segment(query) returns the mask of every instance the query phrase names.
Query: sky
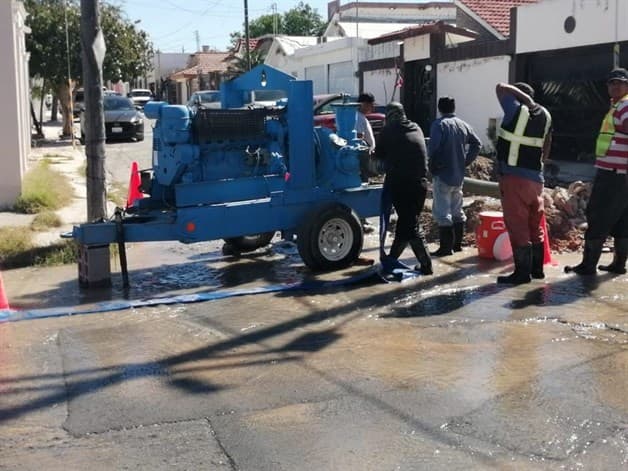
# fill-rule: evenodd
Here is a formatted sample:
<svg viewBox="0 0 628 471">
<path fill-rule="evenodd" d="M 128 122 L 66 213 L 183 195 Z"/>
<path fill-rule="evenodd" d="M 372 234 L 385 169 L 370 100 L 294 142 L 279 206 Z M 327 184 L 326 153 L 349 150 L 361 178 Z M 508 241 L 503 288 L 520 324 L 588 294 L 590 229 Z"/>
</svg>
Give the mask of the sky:
<svg viewBox="0 0 628 471">
<path fill-rule="evenodd" d="M 207 45 L 217 50 L 226 51 L 230 44 L 230 32 L 243 31 L 244 17 L 244 0 L 109 0 L 109 2 L 120 6 L 131 22 L 138 22 L 137 27 L 147 32 L 151 39 L 154 49 L 163 52 L 185 52 L 192 53 L 197 50 L 197 45 Z M 249 22 L 260 16 L 272 14 L 274 4 L 278 14 L 282 14 L 298 5 L 299 0 L 248 0 Z M 308 4 L 320 14 L 325 22 L 327 19 L 327 8 L 328 0 L 303 0 L 303 3 Z M 419 3 L 426 0 L 395 0 L 400 3 Z M 341 5 L 351 3 L 351 0 L 341 0 Z"/>
</svg>

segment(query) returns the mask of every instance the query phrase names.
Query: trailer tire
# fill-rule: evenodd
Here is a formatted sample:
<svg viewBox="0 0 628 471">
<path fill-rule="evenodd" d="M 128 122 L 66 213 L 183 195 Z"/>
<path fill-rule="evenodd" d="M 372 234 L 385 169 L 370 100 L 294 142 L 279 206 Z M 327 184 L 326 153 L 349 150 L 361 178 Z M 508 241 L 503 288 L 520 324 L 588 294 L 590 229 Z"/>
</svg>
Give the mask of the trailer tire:
<svg viewBox="0 0 628 471">
<path fill-rule="evenodd" d="M 304 263 L 311 269 L 317 271 L 332 271 L 347 267 L 356 262 L 362 250 L 364 241 L 361 223 L 356 213 L 348 207 L 338 203 L 334 203 L 321 209 L 310 215 L 302 225 L 297 233 L 297 248 Z"/>
<path fill-rule="evenodd" d="M 229 244 L 237 251 L 242 253 L 246 252 L 250 252 L 269 244 L 275 234 L 275 230 L 274 232 L 269 232 L 244 236 L 223 239 Z"/>
</svg>

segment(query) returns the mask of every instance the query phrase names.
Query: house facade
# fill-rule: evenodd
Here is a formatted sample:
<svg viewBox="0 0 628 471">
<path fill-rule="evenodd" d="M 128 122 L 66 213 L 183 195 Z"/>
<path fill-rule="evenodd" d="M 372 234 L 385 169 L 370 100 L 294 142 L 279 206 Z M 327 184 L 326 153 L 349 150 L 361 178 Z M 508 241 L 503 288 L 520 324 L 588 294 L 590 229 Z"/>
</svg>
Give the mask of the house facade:
<svg viewBox="0 0 628 471">
<path fill-rule="evenodd" d="M 5 0 L 0 2 L 0 55 L 4 60 L 5 67 L 0 68 L 0 101 L 3 105 L 3 111 L 0 115 L 0 138 L 2 142 L 3 156 L 0 160 L 0 173 L 2 177 L 2 183 L 0 187 L 0 209 L 12 206 L 21 192 L 21 182 L 27 167 L 27 160 L 30 149 L 30 141 L 31 126 L 29 98 L 30 94 L 29 84 L 28 55 L 25 45 L 25 37 L 30 31 L 25 22 L 27 15 L 22 2 L 17 0 Z"/>
</svg>

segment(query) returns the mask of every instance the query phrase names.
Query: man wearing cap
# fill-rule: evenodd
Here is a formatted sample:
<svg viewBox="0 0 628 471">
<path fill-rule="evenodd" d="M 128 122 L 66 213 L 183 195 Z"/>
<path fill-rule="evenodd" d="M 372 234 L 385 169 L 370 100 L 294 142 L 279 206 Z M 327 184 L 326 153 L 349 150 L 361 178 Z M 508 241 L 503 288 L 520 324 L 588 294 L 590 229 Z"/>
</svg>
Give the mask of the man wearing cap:
<svg viewBox="0 0 628 471">
<path fill-rule="evenodd" d="M 432 275 L 432 263 L 426 247 L 419 216 L 423 209 L 427 191 L 427 152 L 423 132 L 417 124 L 407 119 L 402 103 L 392 102 L 386 106 L 386 123 L 378 137 L 375 151 L 376 157 L 384 162 L 386 173 L 384 184 L 384 193 L 390 195 L 394 207 L 398 215 L 393 242 L 388 256 L 395 260 L 399 258 L 406 247 L 409 244 L 419 262 L 416 269 L 425 275 Z"/>
<path fill-rule="evenodd" d="M 357 136 L 365 141 L 368 146 L 368 151 L 361 152 L 359 156 L 360 171 L 360 175 L 362 182 L 368 183 L 370 173 L 369 166 L 370 156 L 374 153 L 375 147 L 375 140 L 372 128 L 370 123 L 365 115 L 372 112 L 375 99 L 372 93 L 365 92 L 360 94 L 358 98 L 359 107 L 356 120 L 356 128 Z M 366 219 L 362 219 L 363 232 L 368 233 L 374 232 L 374 228 Z"/>
<path fill-rule="evenodd" d="M 463 194 L 462 189 L 465 167 L 475 160 L 480 150 L 481 141 L 470 125 L 455 115 L 455 100 L 451 97 L 440 97 L 438 101 L 438 110 L 441 116 L 432 122 L 430 132 L 430 138 L 428 147 L 429 159 L 429 169 L 432 174 L 433 194 L 432 213 L 439 227 L 440 248 L 430 254 L 437 257 L 452 255 L 454 251 L 462 251 L 461 245 L 464 234 L 464 224 L 467 219 L 462 208 L 463 202 Z"/>
<path fill-rule="evenodd" d="M 373 153 L 375 149 L 375 140 L 372 128 L 366 116 L 367 114 L 372 112 L 375 101 L 373 93 L 364 92 L 358 96 L 358 102 L 360 105 L 357 115 L 356 126 L 356 130 L 358 137 L 363 139 L 368 144 L 370 153 Z"/>
<path fill-rule="evenodd" d="M 585 233 L 585 242 L 582 261 L 578 265 L 565 267 L 565 273 L 573 272 L 579 275 L 592 275 L 596 273 L 596 267 L 602 252 L 603 245 L 610 233 L 614 238 L 614 257 L 611 264 L 599 266 L 600 270 L 621 274 L 626 273 L 626 261 L 628 257 L 628 71 L 623 68 L 616 68 L 611 71 L 607 79 L 607 90 L 610 97 L 610 109 L 604 119 L 596 143 L 596 174 L 586 212 L 588 227 Z"/>
<path fill-rule="evenodd" d="M 543 278 L 544 236 L 540 223 L 544 213 L 543 192 L 543 161 L 548 158 L 551 145 L 551 117 L 548 111 L 534 101 L 534 89 L 526 83 L 520 82 L 514 84 L 498 83 L 496 87 L 496 95 L 505 114 L 498 132 L 497 151 L 497 159 L 502 208 L 505 223 L 513 250 L 513 256 L 515 268 L 511 275 L 498 277 L 497 283 L 514 284 L 530 283 L 531 278 Z"/>
</svg>

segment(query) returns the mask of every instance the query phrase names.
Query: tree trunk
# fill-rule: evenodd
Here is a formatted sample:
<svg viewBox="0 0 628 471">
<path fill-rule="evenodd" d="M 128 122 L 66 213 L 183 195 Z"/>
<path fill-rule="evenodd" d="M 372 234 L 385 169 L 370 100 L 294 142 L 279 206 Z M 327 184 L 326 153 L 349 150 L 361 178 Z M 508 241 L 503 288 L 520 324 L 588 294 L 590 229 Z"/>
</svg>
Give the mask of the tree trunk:
<svg viewBox="0 0 628 471">
<path fill-rule="evenodd" d="M 83 126 L 85 134 L 85 148 L 87 164 L 87 210 L 88 222 L 106 218 L 105 144 L 105 130 L 103 104 L 103 90 L 102 65 L 106 51 L 103 34 L 100 25 L 100 16 L 98 6 L 98 0 L 81 0 L 81 35 L 84 91 L 85 97 L 85 111 L 83 115 L 86 121 Z"/>
<path fill-rule="evenodd" d="M 55 87 L 55 93 L 59 98 L 63 120 L 62 132 L 62 136 L 69 137 L 73 135 L 73 119 L 71 105 L 70 90 L 67 82 L 63 82 Z"/>
<path fill-rule="evenodd" d="M 53 103 L 52 101 L 50 120 L 52 122 L 57 122 L 58 120 L 58 100 L 59 100 L 57 95 L 56 92 L 53 95 Z"/>
<path fill-rule="evenodd" d="M 46 82 L 44 77 L 42 80 L 42 84 L 40 96 L 39 122 L 43 124 L 43 110 L 45 98 L 45 88 Z"/>
<path fill-rule="evenodd" d="M 36 137 L 40 138 L 44 137 L 42 129 L 41 124 L 37 119 L 33 104 L 31 99 L 30 103 L 30 107 L 31 115 L 33 122 L 34 126 L 35 126 L 37 131 L 37 135 Z"/>
</svg>

